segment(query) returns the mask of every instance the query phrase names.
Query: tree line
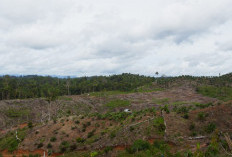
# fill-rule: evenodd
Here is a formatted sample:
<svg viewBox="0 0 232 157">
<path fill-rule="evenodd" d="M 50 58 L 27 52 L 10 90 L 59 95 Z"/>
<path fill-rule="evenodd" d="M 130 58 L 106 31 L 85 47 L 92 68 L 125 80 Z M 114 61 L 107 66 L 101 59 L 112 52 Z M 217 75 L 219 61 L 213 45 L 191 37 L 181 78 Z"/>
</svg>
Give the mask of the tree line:
<svg viewBox="0 0 232 157">
<path fill-rule="evenodd" d="M 42 97 L 48 97 L 52 94 L 61 95 L 77 95 L 91 92 L 120 90 L 121 91 L 130 91 L 140 86 L 146 85 L 152 83 L 154 80 L 154 78 L 140 75 L 137 75 L 125 73 L 120 75 L 104 76 L 81 77 L 77 78 L 69 78 L 71 77 L 64 78 L 45 76 L 29 75 L 31 76 L 10 76 L 8 75 L 0 76 L 0 100 L 13 99 L 35 98 Z"/>
<path fill-rule="evenodd" d="M 232 81 L 232 73 L 227 74 L 219 77 L 213 76 L 204 76 L 198 77 L 186 75 L 175 77 L 168 77 L 164 76 L 160 77 L 152 77 L 127 73 L 124 73 L 120 75 L 104 76 L 81 77 L 75 78 L 69 78 L 71 77 L 64 78 L 45 76 L 30 75 L 28 76 L 10 76 L 8 75 L 0 76 L 0 100 L 13 99 L 37 98 L 42 97 L 50 97 L 53 95 L 59 95 L 57 96 L 66 95 L 77 95 L 91 92 L 108 91 L 131 91 L 141 86 L 148 85 L 155 83 L 158 87 L 165 88 L 169 88 L 173 84 L 177 83 L 177 82 L 181 83 L 185 80 L 189 81 L 193 81 L 197 83 L 197 85 L 212 85 L 216 87 L 231 87 Z"/>
</svg>

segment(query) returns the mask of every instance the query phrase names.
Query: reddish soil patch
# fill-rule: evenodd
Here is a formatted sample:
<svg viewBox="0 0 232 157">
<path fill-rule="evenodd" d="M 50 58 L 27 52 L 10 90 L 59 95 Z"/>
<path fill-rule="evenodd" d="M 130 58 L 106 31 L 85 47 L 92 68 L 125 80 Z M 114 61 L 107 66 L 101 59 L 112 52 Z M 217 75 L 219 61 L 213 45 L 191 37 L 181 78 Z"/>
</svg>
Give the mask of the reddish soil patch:
<svg viewBox="0 0 232 157">
<path fill-rule="evenodd" d="M 31 154 L 34 155 L 38 154 L 42 156 L 44 155 L 44 151 L 46 156 L 48 155 L 47 152 L 41 149 L 38 149 L 34 151 L 23 150 L 19 149 L 20 150 L 17 150 L 12 153 L 11 153 L 6 150 L 5 149 L 2 153 L 3 157 L 12 157 L 13 155 L 17 157 L 22 157 L 23 155 L 27 155 L 27 156 Z M 55 153 L 50 156 L 53 157 L 54 157 L 62 155 L 63 154 Z"/>
<path fill-rule="evenodd" d="M 127 146 L 117 145 L 119 146 L 115 146 L 114 149 L 115 150 L 123 151 L 124 150 L 128 147 Z"/>
<path fill-rule="evenodd" d="M 28 124 L 26 123 L 22 123 L 24 124 L 20 124 L 19 127 L 21 129 L 22 129 L 28 126 Z"/>
</svg>

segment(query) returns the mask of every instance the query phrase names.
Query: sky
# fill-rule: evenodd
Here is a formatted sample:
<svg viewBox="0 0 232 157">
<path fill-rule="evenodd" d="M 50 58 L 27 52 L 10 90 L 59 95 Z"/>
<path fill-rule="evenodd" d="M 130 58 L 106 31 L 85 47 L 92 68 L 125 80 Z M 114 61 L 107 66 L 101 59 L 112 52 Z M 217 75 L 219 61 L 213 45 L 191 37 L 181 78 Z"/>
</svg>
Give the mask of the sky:
<svg viewBox="0 0 232 157">
<path fill-rule="evenodd" d="M 208 76 L 228 73 L 232 71 L 232 0 L 96 0 L 4 0 L 0 0 L 0 75 L 8 74 L 13 75 L 28 75 L 35 74 L 39 75 L 80 76 L 107 75 L 126 73 L 131 73 L 145 75 L 154 76 L 156 71 L 169 76 L 188 75 L 192 75 L 196 76 L 203 75 Z"/>
</svg>

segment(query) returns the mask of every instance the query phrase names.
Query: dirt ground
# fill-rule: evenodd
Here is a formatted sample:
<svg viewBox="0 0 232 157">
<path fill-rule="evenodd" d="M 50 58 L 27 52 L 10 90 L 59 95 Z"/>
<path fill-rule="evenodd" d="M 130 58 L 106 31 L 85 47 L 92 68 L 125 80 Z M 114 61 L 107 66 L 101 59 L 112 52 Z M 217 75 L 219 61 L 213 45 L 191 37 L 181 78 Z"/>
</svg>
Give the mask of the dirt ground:
<svg viewBox="0 0 232 157">
<path fill-rule="evenodd" d="M 73 96 L 66 96 L 72 99 L 70 100 L 58 100 L 52 103 L 50 113 L 54 117 L 59 115 L 57 124 L 52 121 L 42 124 L 41 123 L 42 118 L 45 121 L 48 117 L 43 118 L 48 112 L 48 103 L 42 99 L 14 100 L 0 101 L 0 110 L 2 111 L 0 115 L 0 131 L 2 136 L 9 131 L 16 130 L 14 129 L 27 127 L 28 118 L 35 124 L 40 124 L 34 127 L 32 131 L 28 134 L 20 145 L 18 151 L 14 152 L 14 155 L 19 156 L 33 154 L 43 154 L 46 149 L 47 144 L 50 143 L 50 138 L 54 136 L 59 137 L 57 141 L 52 144 L 52 149 L 59 153 L 59 146 L 62 141 L 70 141 L 75 144 L 77 137 L 86 138 L 88 133 L 91 132 L 98 123 L 102 125 L 96 129 L 95 134 L 99 134 L 107 128 L 112 129 L 121 125 L 117 122 L 87 118 L 81 119 L 78 117 L 82 124 L 84 123 L 91 122 L 91 126 L 87 127 L 85 132 L 82 131 L 82 125 L 76 125 L 73 117 L 81 116 L 85 113 L 96 113 L 94 112 L 104 113 L 108 110 L 104 108 L 104 104 L 114 99 L 129 100 L 132 104 L 127 107 L 133 111 L 137 111 L 153 107 L 158 108 L 166 104 L 171 105 L 177 102 L 182 102 L 186 105 L 194 103 L 211 103 L 215 104 L 219 102 L 217 99 L 206 97 L 196 93 L 194 88 L 187 86 L 182 86 L 161 91 L 137 93 L 113 95 L 102 97 L 81 95 Z M 165 136 L 166 140 L 174 147 L 179 150 L 184 149 L 194 150 L 196 147 L 196 143 L 200 143 L 202 147 L 206 146 L 209 140 L 210 139 L 188 140 L 191 133 L 189 129 L 190 122 L 195 122 L 198 129 L 204 126 L 211 121 L 215 122 L 221 131 L 232 130 L 232 108 L 228 105 L 221 105 L 203 109 L 198 109 L 189 113 L 189 119 L 185 119 L 179 115 L 173 112 L 163 115 L 167 126 Z M 121 138 L 116 141 L 102 137 L 95 145 L 84 146 L 79 148 L 81 150 L 97 148 L 101 142 L 106 144 L 101 147 L 106 147 L 109 143 L 113 143 L 114 149 L 118 151 L 120 150 L 124 150 L 126 146 L 132 143 L 134 139 L 139 138 L 147 140 L 152 143 L 157 139 L 162 138 L 161 136 L 154 134 L 147 137 L 140 135 L 139 131 L 145 130 L 150 124 L 144 124 L 137 130 L 138 134 L 133 133 L 127 134 L 121 134 L 124 136 L 130 136 L 132 141 Z M 3 111 L 7 109 L 8 106 L 15 107 L 22 107 L 29 109 L 30 113 L 26 118 L 14 120 L 7 117 Z M 210 113 L 205 122 L 198 122 L 196 115 L 200 112 Z M 38 149 L 37 146 L 42 139 L 44 144 L 43 149 Z M 6 152 L 8 151 L 2 151 L 3 157 L 13 156 Z M 71 112 L 72 116 L 65 117 L 67 109 Z M 150 115 L 142 117 L 140 121 L 148 119 Z M 116 112 L 124 109 L 120 107 L 115 109 Z M 164 100 L 167 102 L 160 102 L 156 100 Z M 7 121 L 9 122 L 8 124 L 4 123 Z M 52 154 L 56 156 L 60 154 Z"/>
</svg>

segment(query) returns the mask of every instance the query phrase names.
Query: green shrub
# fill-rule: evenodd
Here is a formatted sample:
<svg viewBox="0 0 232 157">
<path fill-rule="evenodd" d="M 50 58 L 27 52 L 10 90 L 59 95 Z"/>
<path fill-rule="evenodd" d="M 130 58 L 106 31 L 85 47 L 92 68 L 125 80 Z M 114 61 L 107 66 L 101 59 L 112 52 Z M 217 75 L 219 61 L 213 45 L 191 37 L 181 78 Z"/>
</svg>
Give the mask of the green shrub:
<svg viewBox="0 0 232 157">
<path fill-rule="evenodd" d="M 189 111 L 189 110 L 186 106 L 182 106 L 178 108 L 177 107 L 176 111 L 178 114 L 183 113 L 188 113 Z"/>
<path fill-rule="evenodd" d="M 185 113 L 183 116 L 184 119 L 188 119 L 189 117 L 188 113 Z"/>
<path fill-rule="evenodd" d="M 76 142 L 79 143 L 84 143 L 85 141 L 85 139 L 79 137 L 79 138 L 76 139 Z"/>
<path fill-rule="evenodd" d="M 141 140 L 136 140 L 130 148 L 126 150 L 130 153 L 134 153 L 140 151 L 151 149 L 149 148 L 151 147 L 149 142 Z"/>
<path fill-rule="evenodd" d="M 11 118 L 15 118 L 19 117 L 28 116 L 30 113 L 29 109 L 23 108 L 18 109 L 14 108 L 10 108 L 6 111 L 6 115 Z"/>
<path fill-rule="evenodd" d="M 205 131 L 208 133 L 212 133 L 216 128 L 216 124 L 211 122 L 212 123 L 210 123 L 206 126 Z"/>
<path fill-rule="evenodd" d="M 112 139 L 116 137 L 116 132 L 114 131 L 110 133 L 110 138 Z"/>
<path fill-rule="evenodd" d="M 70 144 L 66 141 L 64 141 L 60 144 L 59 148 L 61 153 L 67 152 L 69 149 Z"/>
<path fill-rule="evenodd" d="M 50 140 L 51 142 L 55 142 L 57 140 L 56 137 L 51 137 Z"/>
<path fill-rule="evenodd" d="M 130 126 L 129 130 L 132 131 L 134 130 L 134 127 L 132 126 Z"/>
<path fill-rule="evenodd" d="M 92 130 L 92 131 L 88 133 L 87 137 L 89 138 L 93 136 L 95 131 L 97 130 Z"/>
<path fill-rule="evenodd" d="M 106 104 L 105 105 L 105 106 L 110 108 L 123 107 L 129 106 L 131 103 L 131 102 L 127 100 L 123 100 L 117 99 L 118 100 L 113 100 L 109 102 Z"/>
<path fill-rule="evenodd" d="M 50 143 L 49 142 L 47 146 L 48 150 L 50 148 L 52 148 L 52 144 Z"/>
<path fill-rule="evenodd" d="M 165 131 L 165 127 L 163 118 L 161 117 L 159 117 L 155 119 L 154 122 L 154 127 L 156 127 L 160 133 L 163 133 Z"/>
<path fill-rule="evenodd" d="M 202 109 L 205 108 L 210 107 L 208 106 L 213 106 L 212 102 L 206 104 L 196 103 L 195 102 L 195 106 Z"/>
<path fill-rule="evenodd" d="M 167 105 L 166 105 L 160 109 L 163 110 L 168 114 L 170 113 L 169 109 Z"/>
<path fill-rule="evenodd" d="M 33 123 L 30 121 L 28 124 L 28 128 L 33 128 Z"/>
<path fill-rule="evenodd" d="M 191 136 L 193 137 L 197 136 L 197 134 L 194 130 L 192 133 L 191 131 Z"/>
<path fill-rule="evenodd" d="M 197 118 L 198 116 L 198 120 L 203 121 L 204 121 L 206 117 L 205 113 L 201 112 L 199 114 L 198 112 Z"/>
<path fill-rule="evenodd" d="M 90 157 L 94 157 L 98 156 L 99 153 L 95 151 L 90 153 Z"/>
<path fill-rule="evenodd" d="M 91 124 L 91 122 L 87 122 L 86 125 L 86 126 L 90 126 Z"/>
<path fill-rule="evenodd" d="M 77 146 L 74 142 L 70 147 L 70 151 L 72 151 L 76 150 Z"/>
<path fill-rule="evenodd" d="M 113 150 L 113 147 L 109 146 L 107 146 L 104 148 L 104 152 L 107 153 L 108 153 L 108 152 Z"/>
<path fill-rule="evenodd" d="M 194 130 L 195 128 L 195 124 L 193 123 L 191 123 L 189 127 L 189 130 Z"/>
<path fill-rule="evenodd" d="M 230 87 L 223 87 L 207 86 L 200 86 L 202 87 L 198 87 L 196 91 L 201 94 L 207 96 L 217 98 L 224 101 L 227 101 L 232 99 L 232 88 Z"/>
<path fill-rule="evenodd" d="M 37 146 L 37 148 L 39 148 L 43 147 L 43 143 L 39 143 Z"/>
</svg>

